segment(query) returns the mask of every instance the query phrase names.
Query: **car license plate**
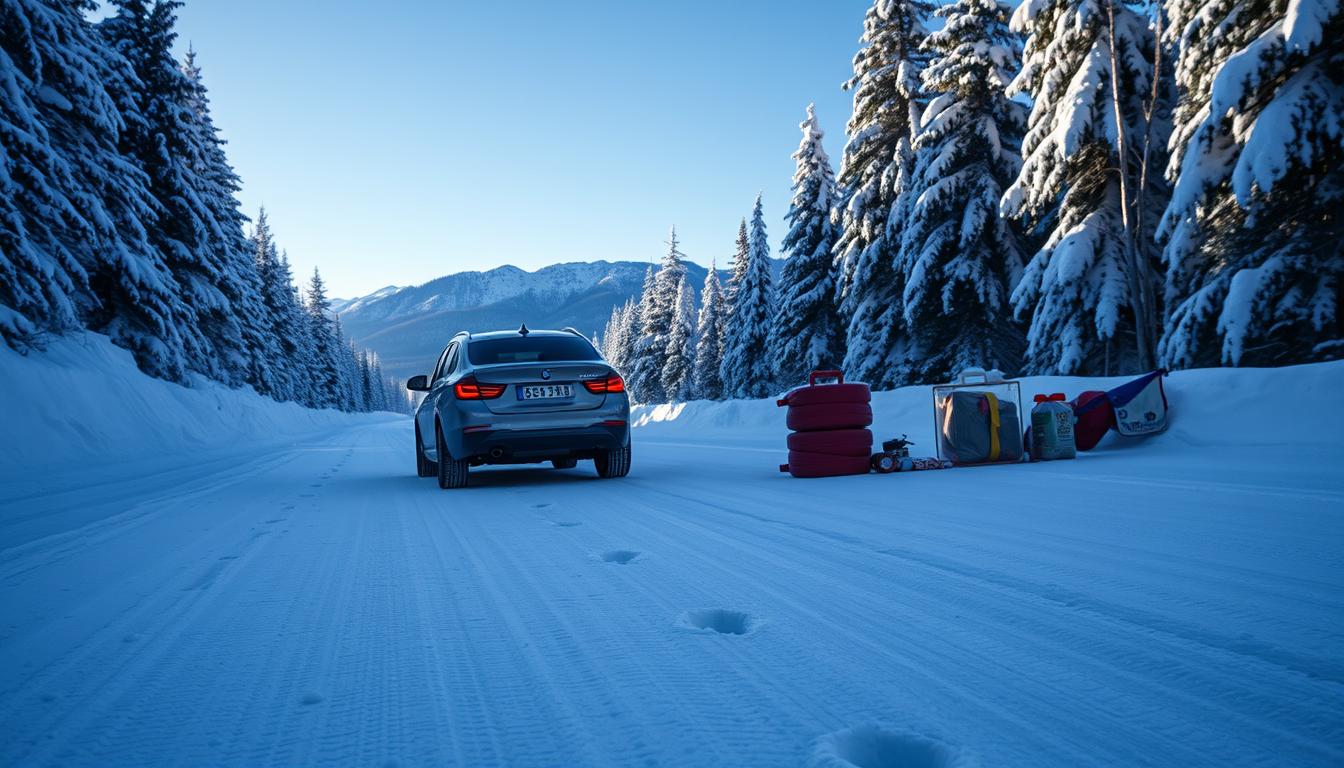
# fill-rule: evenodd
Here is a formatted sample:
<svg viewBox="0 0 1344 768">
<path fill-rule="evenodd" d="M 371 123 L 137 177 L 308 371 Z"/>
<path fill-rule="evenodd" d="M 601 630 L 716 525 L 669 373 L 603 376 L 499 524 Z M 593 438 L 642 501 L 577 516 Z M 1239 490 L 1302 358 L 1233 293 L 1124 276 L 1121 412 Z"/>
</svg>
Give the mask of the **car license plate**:
<svg viewBox="0 0 1344 768">
<path fill-rule="evenodd" d="M 516 388 L 518 400 L 532 400 L 570 398 L 573 394 L 572 385 L 568 384 L 546 384 L 544 385 L 536 385 L 520 386 Z"/>
</svg>

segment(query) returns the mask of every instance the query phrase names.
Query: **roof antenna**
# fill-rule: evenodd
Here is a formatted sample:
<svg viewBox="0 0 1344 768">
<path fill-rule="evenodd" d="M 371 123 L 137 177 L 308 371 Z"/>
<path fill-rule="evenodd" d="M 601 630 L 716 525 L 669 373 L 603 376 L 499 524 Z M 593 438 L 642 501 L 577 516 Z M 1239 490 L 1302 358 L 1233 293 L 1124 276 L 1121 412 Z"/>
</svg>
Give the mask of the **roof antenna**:
<svg viewBox="0 0 1344 768">
<path fill-rule="evenodd" d="M 524 322 L 520 327 L 518 331 L 520 335 L 525 337 L 529 334 L 529 330 Z"/>
</svg>

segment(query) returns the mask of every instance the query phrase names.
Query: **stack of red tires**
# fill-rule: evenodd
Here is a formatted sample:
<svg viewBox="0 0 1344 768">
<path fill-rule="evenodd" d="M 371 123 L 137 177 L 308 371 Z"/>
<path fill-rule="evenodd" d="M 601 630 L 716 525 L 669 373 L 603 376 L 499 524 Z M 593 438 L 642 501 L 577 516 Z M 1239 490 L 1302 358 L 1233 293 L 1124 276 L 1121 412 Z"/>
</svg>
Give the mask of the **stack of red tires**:
<svg viewBox="0 0 1344 768">
<path fill-rule="evenodd" d="M 868 426 L 872 423 L 871 394 L 868 385 L 863 383 L 844 383 L 841 371 L 816 371 L 809 375 L 809 385 L 791 391 L 776 403 L 781 407 L 788 406 L 787 414 L 789 461 L 779 469 L 798 477 L 821 477 L 865 474 L 869 472 L 873 438 Z"/>
</svg>

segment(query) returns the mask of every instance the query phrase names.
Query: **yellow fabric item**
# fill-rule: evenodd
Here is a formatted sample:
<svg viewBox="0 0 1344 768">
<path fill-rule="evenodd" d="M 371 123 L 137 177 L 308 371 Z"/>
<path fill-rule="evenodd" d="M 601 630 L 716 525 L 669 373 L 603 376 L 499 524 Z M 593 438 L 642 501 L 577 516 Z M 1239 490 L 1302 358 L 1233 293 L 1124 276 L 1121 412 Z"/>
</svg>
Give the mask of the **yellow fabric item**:
<svg viewBox="0 0 1344 768">
<path fill-rule="evenodd" d="M 990 450 L 988 460 L 992 462 L 998 460 L 1000 453 L 1000 442 L 999 438 L 1000 424 L 999 405 L 997 397 L 993 394 L 986 392 L 985 395 L 989 405 L 989 416 L 991 433 L 990 436 Z"/>
</svg>

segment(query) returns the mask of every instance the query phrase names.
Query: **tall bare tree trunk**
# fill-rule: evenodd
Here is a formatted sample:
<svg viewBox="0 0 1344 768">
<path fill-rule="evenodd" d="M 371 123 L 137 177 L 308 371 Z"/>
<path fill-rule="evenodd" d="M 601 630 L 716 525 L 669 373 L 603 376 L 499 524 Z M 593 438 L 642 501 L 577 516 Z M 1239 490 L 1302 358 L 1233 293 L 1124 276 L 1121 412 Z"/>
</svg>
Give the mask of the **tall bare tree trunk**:
<svg viewBox="0 0 1344 768">
<path fill-rule="evenodd" d="M 1154 244 L 1143 240 L 1146 231 L 1143 223 L 1145 208 L 1144 199 L 1148 192 L 1148 185 L 1153 126 L 1161 91 L 1163 56 L 1162 38 L 1164 6 L 1157 2 L 1154 35 L 1152 86 L 1149 102 L 1145 110 L 1145 129 L 1140 172 L 1140 180 L 1135 203 L 1135 222 L 1136 254 L 1140 262 L 1144 308 L 1153 337 L 1149 340 L 1154 342 L 1162 321 L 1157 315 L 1157 302 L 1154 293 L 1154 281 L 1149 273 L 1150 259 L 1146 251 Z M 1156 359 L 1144 362 L 1148 368 L 1156 367 Z"/>
<path fill-rule="evenodd" d="M 1147 370 L 1153 367 L 1153 341 L 1148 304 L 1147 270 L 1138 250 L 1138 236 L 1133 223 L 1131 194 L 1129 189 L 1128 154 L 1128 139 L 1121 107 L 1118 59 L 1116 49 L 1114 0 L 1107 0 L 1108 21 L 1110 78 L 1113 112 L 1116 129 L 1118 164 L 1117 171 L 1119 180 L 1124 247 L 1128 264 L 1128 278 L 1135 321 L 1137 352 L 1141 366 Z M 1148 148 L 1145 141 L 1145 157 Z M 1146 178 L 1145 172 L 1140 178 Z"/>
</svg>

